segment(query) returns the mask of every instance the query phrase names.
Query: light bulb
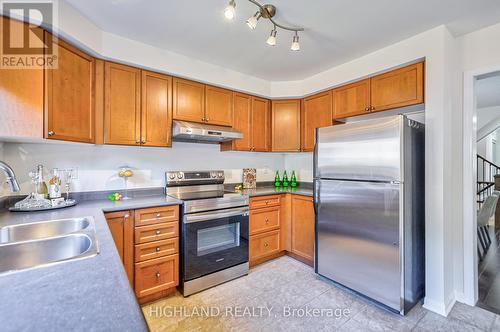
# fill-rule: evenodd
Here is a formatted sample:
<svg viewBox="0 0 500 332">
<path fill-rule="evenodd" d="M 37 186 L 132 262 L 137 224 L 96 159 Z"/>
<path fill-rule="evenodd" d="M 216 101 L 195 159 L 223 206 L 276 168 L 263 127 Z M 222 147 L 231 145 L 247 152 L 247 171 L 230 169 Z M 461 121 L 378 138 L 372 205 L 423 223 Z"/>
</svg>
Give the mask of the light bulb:
<svg viewBox="0 0 500 332">
<path fill-rule="evenodd" d="M 291 47 L 291 50 L 295 51 L 299 51 L 300 50 L 299 37 L 297 34 L 295 35 L 294 35 Z"/>
<path fill-rule="evenodd" d="M 234 0 L 231 0 L 226 8 L 225 7 L 224 14 L 226 19 L 231 20 L 234 18 L 235 14 L 235 10 L 236 4 Z"/>
<path fill-rule="evenodd" d="M 246 22 L 250 29 L 252 29 L 252 30 L 256 28 L 257 23 L 260 18 L 261 17 L 260 12 L 256 12 L 253 16 L 249 18 Z"/>
<path fill-rule="evenodd" d="M 271 32 L 271 33 L 267 40 L 267 44 L 271 46 L 275 46 L 276 44 L 277 38 L 276 40 L 277 31 L 275 27 Z"/>
</svg>

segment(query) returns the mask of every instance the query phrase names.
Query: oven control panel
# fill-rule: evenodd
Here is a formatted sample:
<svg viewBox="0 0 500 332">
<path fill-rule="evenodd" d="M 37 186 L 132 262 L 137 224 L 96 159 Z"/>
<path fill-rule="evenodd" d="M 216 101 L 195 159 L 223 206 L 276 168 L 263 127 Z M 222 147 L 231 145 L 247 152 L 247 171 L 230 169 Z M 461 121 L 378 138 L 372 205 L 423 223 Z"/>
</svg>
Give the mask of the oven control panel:
<svg viewBox="0 0 500 332">
<path fill-rule="evenodd" d="M 166 172 L 166 183 L 167 187 L 172 186 L 184 185 L 207 184 L 219 184 L 223 183 L 225 178 L 224 171 L 220 170 L 214 171 L 178 171 Z"/>
</svg>

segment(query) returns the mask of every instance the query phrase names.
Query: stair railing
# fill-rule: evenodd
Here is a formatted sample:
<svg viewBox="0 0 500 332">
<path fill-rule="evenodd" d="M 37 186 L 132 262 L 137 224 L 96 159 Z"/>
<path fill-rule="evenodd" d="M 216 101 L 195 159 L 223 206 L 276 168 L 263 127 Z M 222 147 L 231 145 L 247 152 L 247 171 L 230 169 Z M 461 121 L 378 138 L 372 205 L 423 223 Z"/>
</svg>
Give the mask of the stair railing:
<svg viewBox="0 0 500 332">
<path fill-rule="evenodd" d="M 500 167 L 494 163 L 479 155 L 477 155 L 477 199 L 478 209 L 480 209 L 486 198 L 492 194 L 494 190 L 495 180 L 494 176 L 500 174 Z"/>
</svg>

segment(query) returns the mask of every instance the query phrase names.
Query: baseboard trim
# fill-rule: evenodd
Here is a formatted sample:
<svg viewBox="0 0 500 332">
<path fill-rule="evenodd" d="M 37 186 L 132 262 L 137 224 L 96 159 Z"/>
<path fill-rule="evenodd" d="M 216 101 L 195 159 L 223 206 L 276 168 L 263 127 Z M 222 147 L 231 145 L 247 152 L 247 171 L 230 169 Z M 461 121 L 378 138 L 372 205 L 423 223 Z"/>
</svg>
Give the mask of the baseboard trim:
<svg viewBox="0 0 500 332">
<path fill-rule="evenodd" d="M 432 299 L 427 296 L 424 298 L 424 302 L 423 307 L 426 309 L 434 312 L 445 317 L 447 317 L 450 312 L 455 304 L 456 302 L 455 294 L 453 291 L 448 297 L 448 298 L 445 302 L 437 301 Z"/>
</svg>

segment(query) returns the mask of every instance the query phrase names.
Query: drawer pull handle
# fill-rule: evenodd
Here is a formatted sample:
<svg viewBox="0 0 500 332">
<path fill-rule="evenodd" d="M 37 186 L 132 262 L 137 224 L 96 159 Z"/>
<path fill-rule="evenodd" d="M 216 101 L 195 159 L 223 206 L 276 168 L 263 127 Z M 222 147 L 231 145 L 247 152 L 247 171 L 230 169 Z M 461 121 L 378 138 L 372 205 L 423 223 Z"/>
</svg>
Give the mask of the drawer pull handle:
<svg viewBox="0 0 500 332">
<path fill-rule="evenodd" d="M 155 249 L 157 253 L 158 252 L 161 250 L 160 247 L 156 247 Z"/>
<path fill-rule="evenodd" d="M 156 235 L 160 235 L 161 231 L 160 230 L 156 230 L 155 234 L 156 232 Z"/>
<path fill-rule="evenodd" d="M 161 216 L 160 212 L 159 214 L 158 212 L 156 215 L 157 218 L 160 218 Z"/>
<path fill-rule="evenodd" d="M 156 278 L 160 278 L 160 274 L 158 271 L 156 274 Z"/>
<path fill-rule="evenodd" d="M 269 219 L 267 217 L 265 220 L 266 224 L 270 223 L 269 222 Z"/>
<path fill-rule="evenodd" d="M 270 245 L 267 243 L 268 242 L 264 243 L 264 247 L 266 247 L 266 248 Z"/>
</svg>

